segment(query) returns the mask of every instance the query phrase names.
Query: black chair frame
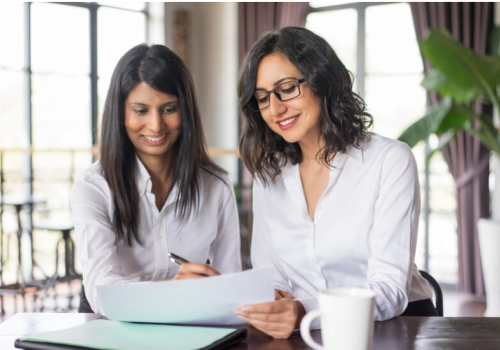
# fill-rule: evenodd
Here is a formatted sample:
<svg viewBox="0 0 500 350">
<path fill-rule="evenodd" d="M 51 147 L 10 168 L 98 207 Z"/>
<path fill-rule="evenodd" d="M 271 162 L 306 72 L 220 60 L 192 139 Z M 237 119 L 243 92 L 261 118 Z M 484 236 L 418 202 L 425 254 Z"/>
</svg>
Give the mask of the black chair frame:
<svg viewBox="0 0 500 350">
<path fill-rule="evenodd" d="M 436 308 L 438 315 L 442 317 L 444 315 L 443 310 L 443 294 L 441 288 L 439 284 L 428 272 L 421 270 L 420 269 L 420 274 L 426 279 L 433 289 L 434 291 Z"/>
</svg>

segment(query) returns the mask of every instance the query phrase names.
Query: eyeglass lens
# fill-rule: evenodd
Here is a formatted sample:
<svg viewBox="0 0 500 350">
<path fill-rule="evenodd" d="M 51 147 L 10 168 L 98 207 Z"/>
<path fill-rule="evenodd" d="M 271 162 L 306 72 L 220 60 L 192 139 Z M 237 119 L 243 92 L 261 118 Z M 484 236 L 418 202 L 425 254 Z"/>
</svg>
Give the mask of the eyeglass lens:
<svg viewBox="0 0 500 350">
<path fill-rule="evenodd" d="M 294 98 L 300 95 L 299 85 L 298 81 L 288 81 L 276 87 L 273 91 L 277 93 L 277 96 L 280 101 L 286 101 Z M 266 108 L 270 105 L 270 92 L 256 92 L 255 97 L 257 102 L 257 106 L 259 110 Z"/>
</svg>

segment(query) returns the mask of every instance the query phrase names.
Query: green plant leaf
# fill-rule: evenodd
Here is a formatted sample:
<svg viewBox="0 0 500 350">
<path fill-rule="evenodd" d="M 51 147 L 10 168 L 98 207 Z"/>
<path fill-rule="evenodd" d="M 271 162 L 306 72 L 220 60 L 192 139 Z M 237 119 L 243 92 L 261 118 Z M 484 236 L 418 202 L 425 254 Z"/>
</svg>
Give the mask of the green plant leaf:
<svg viewBox="0 0 500 350">
<path fill-rule="evenodd" d="M 500 156 L 500 133 L 497 127 L 493 123 L 492 119 L 488 116 L 483 115 L 475 119 L 480 123 L 480 129 L 474 128 L 471 124 L 466 127 L 467 132 L 476 137 L 482 142 L 484 146 L 493 151 L 496 155 Z"/>
<path fill-rule="evenodd" d="M 473 119 L 475 115 L 473 109 L 453 103 L 451 108 L 447 114 L 443 118 L 435 133 L 441 135 L 450 131 L 451 130 L 464 130 L 469 122 Z"/>
<path fill-rule="evenodd" d="M 497 106 L 499 105 L 499 99 L 496 95 L 496 88 L 500 81 L 500 58 L 492 56 L 486 57 L 482 57 L 477 55 L 472 51 L 454 40 L 446 30 L 431 30 L 422 43 L 422 52 L 432 65 L 446 76 L 449 80 L 462 87 L 468 89 L 479 89 L 484 90 L 490 100 Z"/>
<path fill-rule="evenodd" d="M 499 57 L 500 57 L 500 26 L 495 26 L 491 31 L 489 37 L 489 49 L 492 55 Z"/>
<path fill-rule="evenodd" d="M 398 140 L 407 143 L 411 149 L 419 142 L 427 139 L 431 134 L 436 133 L 440 126 L 442 121 L 452 108 L 452 103 L 451 99 L 445 98 L 434 110 L 411 125 L 399 136 Z"/>
<path fill-rule="evenodd" d="M 464 103 L 468 103 L 478 98 L 486 96 L 485 95 L 482 89 L 474 88 L 465 88 L 452 82 L 442 73 L 435 69 L 428 72 L 421 83 L 421 85 L 427 90 L 433 91 L 437 91 L 441 96 L 446 97 L 448 96 L 458 102 Z"/>
</svg>

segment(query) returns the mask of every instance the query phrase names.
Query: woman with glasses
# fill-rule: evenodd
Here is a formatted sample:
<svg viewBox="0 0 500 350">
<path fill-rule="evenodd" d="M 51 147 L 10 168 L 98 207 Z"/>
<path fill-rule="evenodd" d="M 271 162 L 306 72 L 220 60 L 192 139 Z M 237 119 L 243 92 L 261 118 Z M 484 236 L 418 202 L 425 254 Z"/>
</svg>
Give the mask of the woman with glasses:
<svg viewBox="0 0 500 350">
<path fill-rule="evenodd" d="M 238 215 L 232 186 L 227 174 L 208 158 L 193 82 L 188 69 L 179 57 L 164 45 L 148 46 L 144 44 L 133 48 L 120 59 L 113 73 L 104 109 L 100 143 L 100 158 L 77 179 L 72 189 L 71 203 L 86 295 L 90 306 L 83 300 L 80 311 L 103 313 L 97 299 L 96 286 L 101 285 L 204 277 L 241 270 Z M 191 262 L 178 266 L 169 260 L 168 252 L 175 253 Z M 211 268 L 205 263 L 211 261 Z"/>
<path fill-rule="evenodd" d="M 408 145 L 367 132 L 373 121 L 362 99 L 352 91 L 351 75 L 325 40 L 305 28 L 288 27 L 265 35 L 256 42 L 243 63 L 238 90 L 242 116 L 242 130 L 240 142 L 240 153 L 248 169 L 255 177 L 253 189 L 253 222 L 252 261 L 254 267 L 273 265 L 275 270 L 276 301 L 269 303 L 243 306 L 235 311 L 240 318 L 273 337 L 286 339 L 298 326 L 305 313 L 317 308 L 317 292 L 336 287 L 360 287 L 372 289 L 376 294 L 375 320 L 386 320 L 399 315 L 438 315 L 431 301 L 431 290 L 414 265 L 414 261 L 420 205 L 417 169 L 413 155 Z"/>
</svg>

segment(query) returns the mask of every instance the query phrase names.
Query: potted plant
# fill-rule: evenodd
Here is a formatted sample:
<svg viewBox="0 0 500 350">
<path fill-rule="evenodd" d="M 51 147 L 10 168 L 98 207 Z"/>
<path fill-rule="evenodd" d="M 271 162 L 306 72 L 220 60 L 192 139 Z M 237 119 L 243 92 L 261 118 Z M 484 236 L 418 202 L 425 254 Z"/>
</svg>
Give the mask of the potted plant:
<svg viewBox="0 0 500 350">
<path fill-rule="evenodd" d="M 427 73 L 421 84 L 425 89 L 437 92 L 442 98 L 438 106 L 425 116 L 414 123 L 403 132 L 399 138 L 411 147 L 433 135 L 438 135 L 439 145 L 430 151 L 426 161 L 427 168 L 430 157 L 449 143 L 459 131 L 467 132 L 478 138 L 485 147 L 494 152 L 498 167 L 500 169 L 500 134 L 499 129 L 489 116 L 477 114 L 473 107 L 473 101 L 480 100 L 485 103 L 491 103 L 498 119 L 500 107 L 500 27 L 495 27 L 490 35 L 490 47 L 492 54 L 485 56 L 478 55 L 453 39 L 446 30 L 431 30 L 421 44 L 422 53 L 435 69 Z M 500 249 L 500 216 L 492 219 L 481 219 L 478 223 L 479 241 L 487 301 L 487 310 L 484 316 L 500 316 L 500 259 L 497 254 Z M 500 189 L 500 176 L 497 176 L 497 185 Z M 500 197 L 495 199 L 500 202 Z"/>
</svg>

